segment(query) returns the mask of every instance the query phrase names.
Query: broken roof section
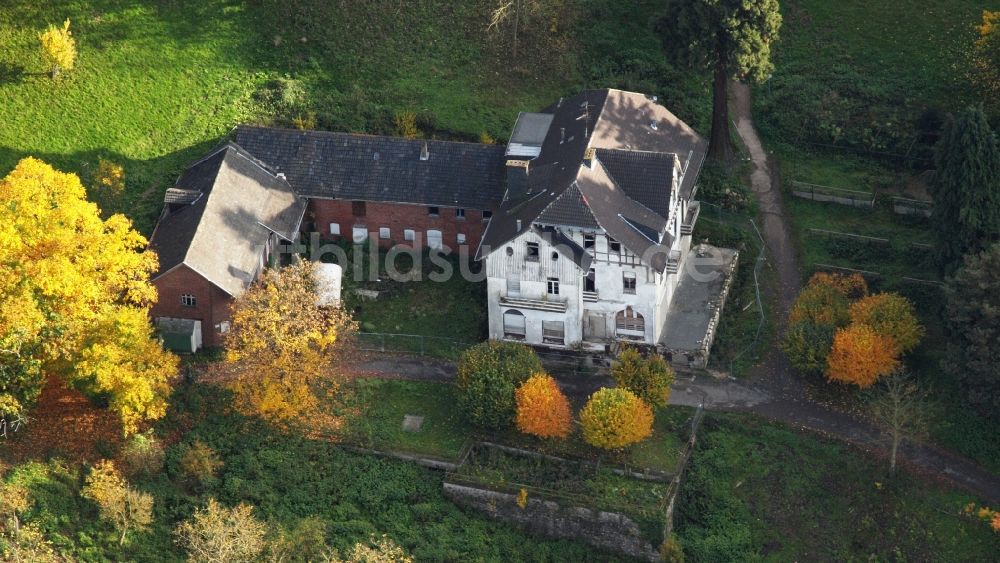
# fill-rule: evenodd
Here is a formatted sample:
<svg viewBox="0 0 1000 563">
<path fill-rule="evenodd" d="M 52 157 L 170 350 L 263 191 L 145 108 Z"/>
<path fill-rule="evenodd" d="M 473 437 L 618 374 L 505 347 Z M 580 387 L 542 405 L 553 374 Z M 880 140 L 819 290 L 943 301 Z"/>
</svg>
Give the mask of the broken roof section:
<svg viewBox="0 0 1000 563">
<path fill-rule="evenodd" d="M 651 245 L 662 244 L 673 196 L 691 199 L 709 144 L 682 121 L 653 99 L 637 93 L 606 89 L 585 91 L 574 97 L 562 99 L 539 114 L 521 114 L 510 143 L 532 148 L 541 136 L 540 128 L 549 122 L 536 157 L 508 153 L 508 159 L 528 160 L 526 177 L 509 186 L 505 198 L 486 231 L 478 254 L 480 258 L 515 237 L 533 223 L 549 226 L 604 230 L 633 253 L 644 257 Z M 663 259 L 652 265 L 661 271 L 667 260 Z M 515 151 L 528 152 L 525 147 Z"/>
<path fill-rule="evenodd" d="M 226 143 L 185 170 L 164 198 L 167 206 L 151 238 L 150 247 L 159 254 L 160 268 L 154 279 L 181 265 L 186 265 L 230 295 L 237 295 L 252 282 L 259 269 L 265 247 L 272 237 L 288 241 L 294 240 L 304 214 L 307 201 L 295 194 L 288 182 L 234 143 Z"/>
</svg>

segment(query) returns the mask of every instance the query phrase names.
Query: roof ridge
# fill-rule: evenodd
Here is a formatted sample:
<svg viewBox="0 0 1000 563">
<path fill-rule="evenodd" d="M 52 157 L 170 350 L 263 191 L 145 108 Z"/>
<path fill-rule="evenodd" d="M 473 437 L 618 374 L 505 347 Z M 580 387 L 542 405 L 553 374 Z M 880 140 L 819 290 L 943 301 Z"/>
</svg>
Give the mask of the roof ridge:
<svg viewBox="0 0 1000 563">
<path fill-rule="evenodd" d="M 394 135 L 386 135 L 375 133 L 368 133 L 322 130 L 302 130 L 285 127 L 278 127 L 246 124 L 236 125 L 236 128 L 253 129 L 296 133 L 311 136 L 331 136 L 364 137 L 376 139 L 388 139 L 406 142 L 422 143 L 427 142 L 455 144 L 470 145 L 480 147 L 492 147 L 499 148 L 503 146 L 498 144 L 490 144 L 472 141 L 465 141 L 445 139 L 436 139 L 430 138 L 426 139 L 401 137 Z"/>
</svg>

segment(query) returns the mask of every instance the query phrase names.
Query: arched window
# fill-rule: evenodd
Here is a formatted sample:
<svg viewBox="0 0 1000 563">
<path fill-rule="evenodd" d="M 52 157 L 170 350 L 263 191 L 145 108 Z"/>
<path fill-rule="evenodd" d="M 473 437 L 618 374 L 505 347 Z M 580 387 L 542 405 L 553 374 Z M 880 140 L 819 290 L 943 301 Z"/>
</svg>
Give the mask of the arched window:
<svg viewBox="0 0 1000 563">
<path fill-rule="evenodd" d="M 642 340 L 645 336 L 645 325 L 643 316 L 632 309 L 632 307 L 628 307 L 623 311 L 619 311 L 616 315 L 616 332 L 619 337 L 625 338 Z"/>
<path fill-rule="evenodd" d="M 503 313 L 504 331 L 504 338 L 518 339 L 521 340 L 525 339 L 526 329 L 525 317 L 521 312 L 513 309 L 509 309 Z"/>
</svg>

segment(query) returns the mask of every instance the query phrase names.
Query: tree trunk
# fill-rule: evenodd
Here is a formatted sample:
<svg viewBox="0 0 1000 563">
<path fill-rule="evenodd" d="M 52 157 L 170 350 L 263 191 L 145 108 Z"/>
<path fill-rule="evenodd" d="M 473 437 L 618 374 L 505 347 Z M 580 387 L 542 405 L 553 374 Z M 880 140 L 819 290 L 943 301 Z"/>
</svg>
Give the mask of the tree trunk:
<svg viewBox="0 0 1000 563">
<path fill-rule="evenodd" d="M 896 468 L 897 455 L 899 443 L 900 443 L 901 437 L 898 432 L 894 432 L 892 441 L 890 463 L 890 469 L 893 474 Z"/>
<path fill-rule="evenodd" d="M 727 88 L 728 78 L 728 60 L 725 51 L 720 49 L 717 64 L 714 72 L 713 95 L 713 113 L 708 158 L 723 162 L 729 162 L 733 160 L 734 153 L 730 137 Z"/>
</svg>

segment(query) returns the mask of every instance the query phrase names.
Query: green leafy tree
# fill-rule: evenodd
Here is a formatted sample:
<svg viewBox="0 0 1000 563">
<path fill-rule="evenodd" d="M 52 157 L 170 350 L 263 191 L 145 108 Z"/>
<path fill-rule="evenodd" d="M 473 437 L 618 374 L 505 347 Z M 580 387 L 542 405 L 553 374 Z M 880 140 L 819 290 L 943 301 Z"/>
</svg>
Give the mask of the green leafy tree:
<svg viewBox="0 0 1000 563">
<path fill-rule="evenodd" d="M 820 374 L 826 369 L 827 361 L 832 346 L 835 333 L 837 329 L 834 325 L 826 324 L 819 324 L 808 321 L 799 321 L 789 326 L 782 341 L 781 346 L 792 366 L 801 372 L 809 374 Z"/>
<path fill-rule="evenodd" d="M 713 91 L 713 115 L 709 153 L 709 157 L 727 161 L 732 159 L 733 149 L 730 141 L 727 90 L 727 82 L 732 78 L 747 79 L 757 82 L 765 80 L 772 73 L 771 47 L 777 40 L 782 21 L 778 0 L 667 0 L 666 14 L 658 25 L 668 59 L 678 66 L 701 69 L 710 69 L 714 72 Z"/>
<path fill-rule="evenodd" d="M 935 174 L 931 189 L 934 202 L 932 220 L 937 240 L 937 252 L 939 263 L 944 271 L 953 272 L 964 255 L 978 252 L 1000 239 L 1000 147 L 983 111 L 978 107 L 970 107 L 947 118 L 935 150 Z"/>
<path fill-rule="evenodd" d="M 1000 413 L 1000 372 L 997 368 L 1000 363 L 1000 334 L 1000 243 L 977 255 L 971 255 L 967 257 L 962 268 L 948 281 L 945 289 L 946 303 L 946 326 L 951 337 L 947 349 L 947 358 L 942 365 L 943 369 L 961 382 L 969 403 L 978 409 L 995 417 Z"/>
<path fill-rule="evenodd" d="M 484 428 L 499 429 L 508 427 L 513 423 L 516 412 L 515 390 L 533 374 L 543 371 L 541 363 L 534 351 L 526 345 L 506 342 L 488 341 L 472 347 L 463 354 L 459 362 L 456 383 L 459 392 L 458 404 L 470 421 Z"/>
<path fill-rule="evenodd" d="M 663 358 L 656 353 L 647 358 L 643 358 L 639 351 L 633 347 L 627 347 L 619 355 L 612 367 L 611 374 L 618 387 L 627 389 L 652 406 L 663 406 L 667 404 L 670 394 L 671 386 L 674 380 L 674 373 Z"/>
</svg>

